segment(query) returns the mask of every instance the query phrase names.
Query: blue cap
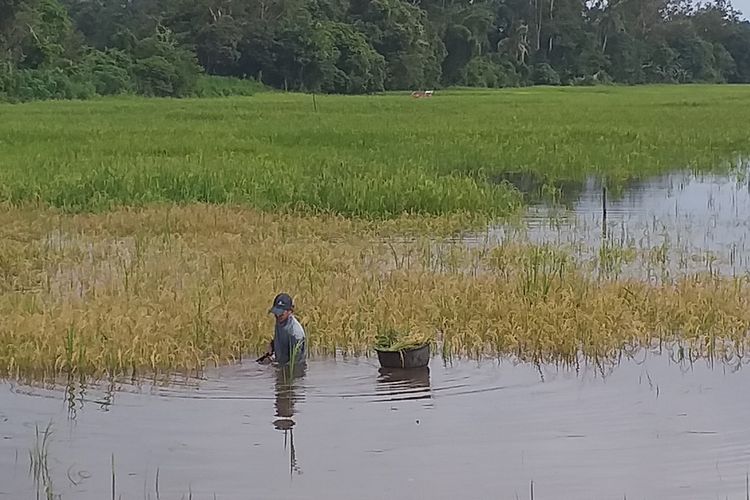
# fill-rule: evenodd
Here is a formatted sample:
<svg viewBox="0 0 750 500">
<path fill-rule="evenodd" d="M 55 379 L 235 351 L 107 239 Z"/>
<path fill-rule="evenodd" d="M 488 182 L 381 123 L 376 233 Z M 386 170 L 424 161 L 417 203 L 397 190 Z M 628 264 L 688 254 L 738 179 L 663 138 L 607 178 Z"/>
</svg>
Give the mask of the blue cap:
<svg viewBox="0 0 750 500">
<path fill-rule="evenodd" d="M 269 312 L 275 315 L 279 315 L 288 310 L 292 310 L 293 306 L 292 298 L 288 294 L 284 293 L 279 293 L 275 298 L 272 306 Z"/>
</svg>

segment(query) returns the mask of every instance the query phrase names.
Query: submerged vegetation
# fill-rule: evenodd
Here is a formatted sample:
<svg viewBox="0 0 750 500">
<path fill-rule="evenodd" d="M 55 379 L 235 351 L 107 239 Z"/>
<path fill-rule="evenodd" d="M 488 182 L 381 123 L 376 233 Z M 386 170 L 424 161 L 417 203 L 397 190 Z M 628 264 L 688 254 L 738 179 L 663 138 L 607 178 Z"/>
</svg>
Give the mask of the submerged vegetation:
<svg viewBox="0 0 750 500">
<path fill-rule="evenodd" d="M 674 355 L 692 359 L 699 356 L 738 358 L 744 354 L 750 319 L 750 283 L 747 277 L 724 277 L 709 273 L 653 283 L 591 274 L 583 264 L 571 265 L 561 250 L 506 242 L 494 247 L 469 247 L 456 240 L 398 236 L 415 222 L 403 217 L 387 226 L 331 216 L 270 215 L 243 208 L 196 205 L 188 207 L 154 207 L 142 210 L 124 209 L 103 214 L 65 215 L 49 210 L 6 209 L 2 211 L 0 267 L 0 369 L 5 376 L 24 377 L 140 375 L 200 370 L 208 364 L 228 362 L 263 350 L 272 331 L 272 320 L 266 315 L 268 299 L 279 289 L 294 291 L 299 316 L 307 328 L 311 354 L 365 354 L 374 346 L 382 324 L 435 341 L 444 357 L 509 355 L 527 361 L 576 363 L 580 354 L 599 360 L 614 359 L 624 351 L 653 345 L 680 346 Z"/>
</svg>

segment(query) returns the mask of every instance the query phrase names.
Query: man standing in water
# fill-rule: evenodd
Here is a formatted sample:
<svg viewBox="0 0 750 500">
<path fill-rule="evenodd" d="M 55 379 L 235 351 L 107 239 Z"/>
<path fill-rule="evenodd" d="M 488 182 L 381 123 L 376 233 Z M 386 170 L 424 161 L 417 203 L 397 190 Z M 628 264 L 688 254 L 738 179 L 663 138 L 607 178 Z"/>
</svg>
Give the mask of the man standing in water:
<svg viewBox="0 0 750 500">
<path fill-rule="evenodd" d="M 293 360 L 295 364 L 303 363 L 306 357 L 305 338 L 305 332 L 302 326 L 293 314 L 293 304 L 292 299 L 287 293 L 281 293 L 275 297 L 272 307 L 269 312 L 275 315 L 276 320 L 274 333 L 274 337 L 269 346 L 270 350 L 267 354 L 268 357 L 274 355 L 277 362 L 282 365 L 287 364 Z"/>
</svg>

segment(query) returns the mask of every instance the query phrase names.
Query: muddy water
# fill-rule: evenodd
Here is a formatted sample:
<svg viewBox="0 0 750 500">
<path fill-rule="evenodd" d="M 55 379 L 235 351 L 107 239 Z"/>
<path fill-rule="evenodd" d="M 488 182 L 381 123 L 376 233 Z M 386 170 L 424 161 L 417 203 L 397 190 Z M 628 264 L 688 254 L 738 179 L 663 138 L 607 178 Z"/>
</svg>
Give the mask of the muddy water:
<svg viewBox="0 0 750 500">
<path fill-rule="evenodd" d="M 477 363 L 463 360 L 446 366 L 434 358 L 430 370 L 411 373 L 379 373 L 376 360 L 311 360 L 307 369 L 290 381 L 273 367 L 248 364 L 219 368 L 200 380 L 185 380 L 165 386 L 123 383 L 82 387 L 40 387 L 0 381 L 0 499 L 54 498 L 84 500 L 113 498 L 113 472 L 116 499 L 232 499 L 531 498 L 544 499 L 595 499 L 746 498 L 750 462 L 750 398 L 745 397 L 750 371 L 738 366 L 676 363 L 667 355 L 642 353 L 607 369 L 585 365 L 579 370 L 502 361 Z M 484 242 L 522 237 L 572 248 L 583 261 L 595 261 L 604 243 L 631 250 L 635 256 L 620 271 L 648 279 L 704 271 L 738 275 L 750 272 L 750 191 L 744 178 L 678 173 L 630 185 L 620 196 L 609 195 L 604 205 L 601 185 L 589 181 L 567 208 L 536 205 L 522 221 L 522 228 L 505 226 L 491 229 Z M 46 446 L 48 478 L 34 481 L 29 453 L 39 446 L 35 429 L 53 429 Z"/>
<path fill-rule="evenodd" d="M 678 364 L 665 355 L 642 353 L 609 369 L 583 365 L 580 370 L 509 362 L 460 362 L 445 366 L 435 358 L 428 372 L 380 374 L 375 360 L 310 360 L 307 370 L 290 381 L 279 376 L 275 367 L 250 364 L 219 368 L 204 379 L 164 387 L 124 384 L 74 389 L 31 387 L 7 382 L 0 385 L 0 499 L 36 498 L 36 485 L 29 472 L 29 450 L 35 447 L 35 428 L 52 423 L 53 434 L 47 447 L 51 487 L 56 499 L 111 499 L 113 459 L 116 495 L 125 499 L 161 498 L 165 499 L 318 498 L 334 499 L 369 498 L 530 498 L 532 481 L 535 499 L 745 498 L 746 475 L 750 467 L 750 399 L 743 396 L 750 381 L 750 370 L 704 363 Z"/>
<path fill-rule="evenodd" d="M 539 243 L 551 243 L 569 249 L 584 261 L 595 263 L 603 247 L 631 250 L 629 261 L 624 263 L 621 273 L 645 279 L 656 277 L 672 277 L 699 272 L 709 272 L 735 276 L 750 273 L 750 170 L 747 165 L 739 167 L 740 174 L 723 175 L 680 172 L 632 182 L 619 193 L 605 192 L 601 183 L 593 179 L 575 189 L 574 197 L 563 191 L 562 196 L 563 203 L 534 205 L 518 225 L 504 225 L 492 228 L 483 238 L 491 245 L 500 241 L 526 239 Z"/>
</svg>

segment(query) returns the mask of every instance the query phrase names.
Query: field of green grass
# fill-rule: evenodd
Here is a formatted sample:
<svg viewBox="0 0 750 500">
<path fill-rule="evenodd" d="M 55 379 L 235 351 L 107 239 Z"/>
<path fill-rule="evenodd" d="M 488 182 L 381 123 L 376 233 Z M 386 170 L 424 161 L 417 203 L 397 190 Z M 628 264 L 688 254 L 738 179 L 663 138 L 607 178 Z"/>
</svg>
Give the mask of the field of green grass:
<svg viewBox="0 0 750 500">
<path fill-rule="evenodd" d="M 434 214 L 469 212 L 493 216 L 507 214 L 523 203 L 523 195 L 507 179 L 538 193 L 594 175 L 604 176 L 615 187 L 624 180 L 682 168 L 706 170 L 726 168 L 741 154 L 750 150 L 750 88 L 739 86 L 668 86 L 660 87 L 533 88 L 492 91 L 438 91 L 433 98 L 413 99 L 407 93 L 372 96 L 316 96 L 315 105 L 310 94 L 260 93 L 249 97 L 174 100 L 119 98 L 79 102 L 40 102 L 17 105 L 0 105 L 0 201 L 18 204 L 37 203 L 78 211 L 163 202 L 240 203 L 266 211 L 325 212 L 379 218 L 405 213 Z"/>
</svg>

